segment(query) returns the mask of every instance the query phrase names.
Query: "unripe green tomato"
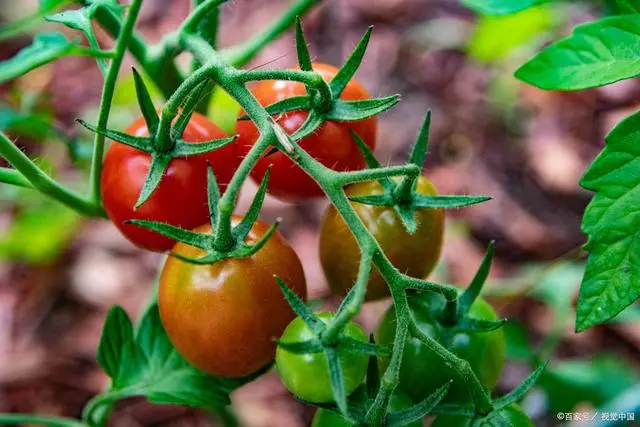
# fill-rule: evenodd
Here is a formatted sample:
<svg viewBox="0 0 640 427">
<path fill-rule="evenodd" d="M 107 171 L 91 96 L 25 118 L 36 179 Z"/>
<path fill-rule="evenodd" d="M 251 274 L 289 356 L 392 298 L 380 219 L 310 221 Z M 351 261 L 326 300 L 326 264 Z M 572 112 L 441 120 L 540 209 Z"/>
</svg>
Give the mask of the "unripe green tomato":
<svg viewBox="0 0 640 427">
<path fill-rule="evenodd" d="M 309 402 L 322 403 L 332 402 L 334 399 L 330 380 L 330 376 L 327 358 L 324 352 L 308 354 L 298 354 L 292 353 L 279 346 L 276 351 L 276 365 L 285 386 L 298 398 Z M 368 355 L 343 352 L 338 351 L 340 364 L 343 372 L 346 394 L 352 394 L 362 382 L 366 374 L 368 359 Z M 300 317 L 296 317 L 287 327 L 279 341 L 286 342 L 297 342 L 306 341 L 316 337 Z M 341 332 L 345 336 L 363 342 L 368 342 L 368 337 L 361 327 L 350 321 Z M 324 312 L 315 314 L 322 322 L 327 323 L 334 317 L 332 313 Z"/>
<path fill-rule="evenodd" d="M 487 421 L 499 419 L 503 420 L 503 424 L 494 423 L 489 425 L 500 425 L 504 424 L 516 427 L 534 427 L 534 423 L 524 412 L 518 404 L 512 404 L 490 415 L 490 420 Z M 463 416 L 444 414 L 438 416 L 432 424 L 431 427 L 472 427 L 474 420 Z"/>
<path fill-rule="evenodd" d="M 445 342 L 445 333 L 450 332 L 434 319 L 428 307 L 442 297 L 438 295 L 425 299 L 416 299 L 409 301 L 413 315 L 420 330 L 435 339 L 459 357 L 468 361 L 483 386 L 489 391 L 493 389 L 499 380 L 504 365 L 505 353 L 505 344 L 504 333 L 501 328 L 490 332 L 456 332 Z M 471 398 L 468 392 L 468 385 L 459 382 L 454 371 L 449 367 L 418 338 L 410 336 L 403 352 L 398 390 L 406 394 L 416 402 L 423 400 L 452 378 L 454 381 L 443 401 L 447 402 L 468 403 Z M 386 313 L 376 334 L 376 342 L 381 345 L 392 345 L 395 337 L 396 315 L 393 305 Z M 471 307 L 469 315 L 474 318 L 484 320 L 498 320 L 497 315 L 491 306 L 481 298 L 477 298 Z M 389 359 L 380 357 L 379 362 L 382 373 L 387 368 Z M 432 303 L 426 302 L 429 298 Z"/>
<path fill-rule="evenodd" d="M 325 409 L 318 409 L 315 415 L 312 423 L 312 427 L 353 427 L 356 425 L 346 420 L 340 413 Z M 390 400 L 389 412 L 395 412 L 410 408 L 414 403 L 407 397 L 401 394 L 394 394 Z M 406 427 L 422 427 L 423 423 L 420 421 L 415 421 L 406 425 Z"/>
<path fill-rule="evenodd" d="M 415 232 L 411 234 L 407 231 L 394 208 L 368 205 L 353 202 L 352 206 L 366 227 L 373 235 L 392 264 L 402 272 L 412 277 L 423 278 L 429 275 L 434 268 L 439 258 L 442 246 L 444 226 L 444 209 L 420 209 L 415 212 L 417 227 Z M 335 208 L 330 206 L 321 225 L 319 248 L 321 263 L 332 293 L 344 297 L 356 281 L 361 255 L 360 249 L 351 231 Z M 367 286 L 366 300 L 370 301 L 390 296 L 389 288 L 377 269 L 372 269 Z M 383 188 L 377 180 L 349 185 L 345 190 L 347 196 L 383 195 Z M 436 195 L 437 191 L 428 179 L 420 176 L 417 183 L 417 193 L 425 195 Z"/>
</svg>

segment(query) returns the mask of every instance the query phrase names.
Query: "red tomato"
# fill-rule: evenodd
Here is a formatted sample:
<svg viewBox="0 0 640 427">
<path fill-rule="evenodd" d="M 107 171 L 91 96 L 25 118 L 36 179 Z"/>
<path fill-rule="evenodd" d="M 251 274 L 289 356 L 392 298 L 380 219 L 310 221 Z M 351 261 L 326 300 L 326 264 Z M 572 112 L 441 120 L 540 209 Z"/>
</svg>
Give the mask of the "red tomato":
<svg viewBox="0 0 640 427">
<path fill-rule="evenodd" d="M 326 166 L 339 171 L 362 169 L 366 164 L 350 132 L 351 129 L 358 134 L 371 149 L 375 148 L 377 121 L 376 116 L 356 122 L 340 122 L 326 121 L 312 134 L 299 142 L 300 146 L 312 156 Z M 284 200 L 298 200 L 319 197 L 324 194 L 319 186 L 301 169 L 284 154 L 277 152 L 260 160 L 252 171 L 252 176 L 256 182 L 260 183 L 270 164 L 272 166 L 268 190 L 270 194 Z M 281 81 L 265 81 L 258 84 L 252 92 L 263 107 L 290 97 L 306 95 L 306 87 L 299 82 Z M 293 134 L 304 122 L 308 115 L 308 111 L 294 111 L 279 115 L 276 120 L 288 134 Z M 239 145 L 246 151 L 257 141 L 259 133 L 254 124 L 249 120 L 238 121 Z M 368 99 L 369 95 L 364 87 L 353 78 L 345 88 L 340 98 L 344 100 L 359 100 Z M 323 64 L 313 64 L 313 69 L 328 82 L 339 70 L 332 66 Z"/>
<path fill-rule="evenodd" d="M 274 276 L 280 277 L 300 297 L 306 300 L 306 287 L 303 269 L 298 256 L 279 233 L 274 233 L 260 250 L 250 257 L 238 259 L 226 259 L 210 265 L 195 265 L 172 257 L 168 258 L 161 273 L 158 297 L 159 310 L 163 325 L 173 345 L 186 360 L 203 371 L 216 376 L 227 377 L 241 377 L 251 374 L 273 361 L 276 350 L 276 342 L 295 315 L 282 294 Z M 269 228 L 265 223 L 256 222 L 245 240 L 248 244 L 256 243 Z M 202 257 L 204 251 L 178 242 L 172 251 L 191 258 Z M 211 234 L 211 225 L 204 225 L 194 231 Z M 241 219 L 235 216 L 232 222 L 236 223 Z"/>
<path fill-rule="evenodd" d="M 153 251 L 166 251 L 174 245 L 175 241 L 157 233 L 132 224 L 124 224 L 125 220 L 140 219 L 164 222 L 187 229 L 192 229 L 209 221 L 209 212 L 207 202 L 207 162 L 211 163 L 221 191 L 225 189 L 240 161 L 236 143 L 230 144 L 220 149 L 200 155 L 172 159 L 154 193 L 139 209 L 134 209 L 149 170 L 151 159 L 150 155 L 121 143 L 115 142 L 109 147 L 105 157 L 101 179 L 103 205 L 109 217 L 119 230 L 136 246 Z M 224 132 L 199 113 L 194 113 L 184 132 L 183 137 L 185 141 L 196 143 L 225 137 Z M 126 133 L 137 136 L 148 136 L 149 132 L 142 117 L 126 129 Z"/>
</svg>

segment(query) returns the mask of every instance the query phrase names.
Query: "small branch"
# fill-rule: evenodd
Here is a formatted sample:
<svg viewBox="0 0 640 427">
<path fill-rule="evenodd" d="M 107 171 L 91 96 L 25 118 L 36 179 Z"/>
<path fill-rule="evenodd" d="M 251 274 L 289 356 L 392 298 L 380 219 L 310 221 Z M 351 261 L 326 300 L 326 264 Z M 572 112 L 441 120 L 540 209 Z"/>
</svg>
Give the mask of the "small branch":
<svg viewBox="0 0 640 427">
<path fill-rule="evenodd" d="M 236 67 L 243 66 L 248 62 L 267 45 L 284 33 L 295 21 L 296 17 L 306 14 L 312 7 L 321 2 L 321 0 L 297 0 L 281 17 L 262 32 L 255 35 L 245 42 L 222 52 L 225 61 Z"/>
<path fill-rule="evenodd" d="M 197 27 L 201 20 L 205 18 L 211 11 L 211 9 L 217 7 L 221 4 L 226 2 L 228 0 L 206 0 L 197 6 L 186 19 L 178 29 L 178 33 L 194 33 L 197 29 Z"/>
<path fill-rule="evenodd" d="M 109 115 L 114 92 L 119 71 L 131 37 L 136 20 L 142 4 L 142 0 L 133 0 L 128 9 L 128 13 L 121 31 L 119 35 L 114 49 L 116 53 L 109 66 L 103 88 L 101 100 L 97 128 L 107 129 Z M 105 137 L 99 133 L 96 133 L 94 138 L 93 157 L 92 155 L 90 178 L 90 199 L 97 205 L 101 204 L 101 175 L 104 151 Z"/>
<path fill-rule="evenodd" d="M 32 187 L 75 210 L 88 216 L 101 217 L 106 217 L 105 213 L 99 205 L 64 187 L 47 175 L 7 137 L 4 133 L 0 132 L 0 154 L 15 168 L 17 172 L 9 172 L 6 168 L 3 172 L 4 177 L 23 183 L 25 179 Z M 17 177 L 16 173 L 22 174 L 23 180 Z"/>
</svg>

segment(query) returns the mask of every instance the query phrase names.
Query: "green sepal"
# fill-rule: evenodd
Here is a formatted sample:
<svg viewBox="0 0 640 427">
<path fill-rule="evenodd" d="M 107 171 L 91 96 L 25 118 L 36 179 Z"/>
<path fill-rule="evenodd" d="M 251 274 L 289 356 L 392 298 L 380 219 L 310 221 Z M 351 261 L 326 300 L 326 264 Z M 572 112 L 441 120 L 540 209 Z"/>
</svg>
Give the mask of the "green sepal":
<svg viewBox="0 0 640 427">
<path fill-rule="evenodd" d="M 458 312 L 459 316 L 463 316 L 468 313 L 472 305 L 479 295 L 488 277 L 490 270 L 495 250 L 495 244 L 492 240 L 488 246 L 484 257 L 476 273 L 468 286 L 459 298 L 459 307 Z"/>
<path fill-rule="evenodd" d="M 389 427 L 398 427 L 405 426 L 411 423 L 422 419 L 434 409 L 437 405 L 446 395 L 451 385 L 451 381 L 449 381 L 416 405 L 401 411 L 391 413 L 387 415 L 385 425 Z"/>
<path fill-rule="evenodd" d="M 251 204 L 247 211 L 244 215 L 242 221 L 233 229 L 232 234 L 235 239 L 243 241 L 246 237 L 258 218 L 264 202 L 267 191 L 271 168 L 270 166 L 266 172 Z"/>
<path fill-rule="evenodd" d="M 166 223 L 147 220 L 129 220 L 124 222 L 127 224 L 131 224 L 145 228 L 177 241 L 196 247 L 203 250 L 208 250 L 211 245 L 211 236 L 194 232 Z"/>
<path fill-rule="evenodd" d="M 89 124 L 83 120 L 79 119 L 75 119 L 78 123 L 87 129 L 111 139 L 137 149 L 143 152 L 149 153 L 153 153 L 153 139 L 150 137 L 137 137 L 123 132 L 100 128 Z"/>
<path fill-rule="evenodd" d="M 351 130 L 351 134 L 359 149 L 364 159 L 366 164 L 369 168 L 373 169 L 382 168 L 380 163 L 375 156 L 372 150 L 364 141 L 355 131 Z M 392 192 L 395 187 L 395 185 L 389 177 L 385 177 L 385 178 L 378 180 L 384 189 L 387 197 Z"/>
<path fill-rule="evenodd" d="M 468 316 L 464 316 L 456 323 L 455 327 L 456 331 L 477 332 L 481 333 L 486 332 L 490 332 L 500 328 L 507 322 L 507 319 L 494 320 L 478 319 Z"/>
<path fill-rule="evenodd" d="M 426 208 L 442 208 L 447 209 L 464 207 L 485 202 L 492 199 L 488 196 L 474 196 L 452 195 L 434 195 L 414 194 L 412 201 L 413 207 L 417 209 Z"/>
<path fill-rule="evenodd" d="M 419 134 L 413 147 L 409 159 L 409 163 L 414 164 L 419 167 L 422 168 L 426 159 L 428 148 L 431 120 L 431 111 L 429 110 L 426 114 L 421 128 Z"/>
<path fill-rule="evenodd" d="M 297 129 L 291 137 L 294 141 L 299 141 L 315 132 L 324 122 L 325 120 L 324 116 L 314 110 L 311 110 L 308 115 L 307 118 L 300 128 Z"/>
<path fill-rule="evenodd" d="M 338 339 L 338 348 L 342 351 L 351 353 L 364 354 L 370 356 L 376 356 L 389 357 L 391 354 L 391 350 L 387 347 L 361 341 L 341 335 Z"/>
<path fill-rule="evenodd" d="M 431 412 L 434 414 L 444 414 L 457 415 L 468 418 L 475 416 L 475 412 L 473 407 L 469 405 L 465 405 L 449 403 L 445 403 L 443 404 L 438 404 Z"/>
<path fill-rule="evenodd" d="M 282 279 L 277 276 L 274 276 L 285 298 L 292 309 L 311 330 L 318 336 L 325 328 L 325 324 L 319 320 L 299 296 L 288 287 Z"/>
<path fill-rule="evenodd" d="M 377 394 L 379 390 L 380 386 L 380 375 L 378 362 L 378 358 L 373 355 L 369 357 L 367 369 L 366 380 L 365 387 L 368 398 L 373 399 Z M 370 344 L 375 344 L 375 342 L 373 334 L 370 334 L 369 340 Z"/>
<path fill-rule="evenodd" d="M 237 135 L 232 137 L 222 138 L 204 142 L 194 143 L 188 143 L 181 139 L 176 140 L 173 150 L 169 153 L 174 157 L 183 157 L 197 155 L 207 153 L 223 147 L 233 142 L 237 139 Z"/>
<path fill-rule="evenodd" d="M 261 250 L 271 237 L 276 231 L 281 221 L 281 218 L 277 218 L 275 222 L 269 228 L 261 238 L 259 241 L 252 245 L 241 244 L 240 248 L 233 251 L 231 256 L 241 258 L 252 256 L 260 250 Z"/>
<path fill-rule="evenodd" d="M 293 111 L 302 110 L 309 110 L 311 107 L 311 102 L 309 96 L 303 95 L 305 96 L 298 96 L 287 98 L 269 105 L 264 108 L 270 115 L 277 115 Z M 243 115 L 238 118 L 238 120 L 248 120 L 250 119 L 248 115 Z"/>
<path fill-rule="evenodd" d="M 137 209 L 145 203 L 151 196 L 159 184 L 163 176 L 165 171 L 172 159 L 172 155 L 155 152 L 152 155 L 151 163 L 148 174 L 142 187 L 141 192 L 134 208 Z"/>
<path fill-rule="evenodd" d="M 160 119 L 152 100 L 151 96 L 143 80 L 135 68 L 132 67 L 137 100 L 146 124 L 150 135 L 155 135 Z"/>
<path fill-rule="evenodd" d="M 499 409 L 503 408 L 519 401 L 536 383 L 542 374 L 549 362 L 544 362 L 530 374 L 517 387 L 507 394 L 493 401 L 494 408 Z"/>
<path fill-rule="evenodd" d="M 285 342 L 278 340 L 276 342 L 278 346 L 291 353 L 296 354 L 312 354 L 322 352 L 325 350 L 320 340 L 316 339 L 311 339 L 306 341 L 294 342 Z"/>
<path fill-rule="evenodd" d="M 327 359 L 329 369 L 330 381 L 335 402 L 342 415 L 351 421 L 351 417 L 348 410 L 346 391 L 344 381 L 344 376 L 338 353 L 338 351 L 332 348 L 325 347 L 324 351 Z"/>
<path fill-rule="evenodd" d="M 400 100 L 400 95 L 392 95 L 382 98 L 378 98 L 353 101 L 346 101 L 339 99 L 335 99 L 330 110 L 326 114 L 325 120 L 330 120 L 338 122 L 352 122 L 366 119 L 381 113 L 395 106 Z"/>
<path fill-rule="evenodd" d="M 348 83 L 355 74 L 361 63 L 369 42 L 371 34 L 373 30 L 373 26 L 369 26 L 366 32 L 356 46 L 348 58 L 333 78 L 329 84 L 332 94 L 336 99 L 341 95 Z"/>
<path fill-rule="evenodd" d="M 305 39 L 301 22 L 300 17 L 296 17 L 295 25 L 296 31 L 295 35 L 296 41 L 296 48 L 299 66 L 302 71 L 313 71 L 311 57 L 308 49 L 308 45 Z"/>
<path fill-rule="evenodd" d="M 213 169 L 209 163 L 207 173 L 207 190 L 208 188 L 207 198 L 209 213 L 210 222 L 212 230 L 216 230 L 216 226 L 218 221 L 218 203 L 221 197 L 221 194 Z"/>
<path fill-rule="evenodd" d="M 394 206 L 396 212 L 400 218 L 403 225 L 409 234 L 413 234 L 417 229 L 417 225 L 415 217 L 415 209 L 409 204 L 404 203 L 400 204 L 396 203 Z"/>
<path fill-rule="evenodd" d="M 184 132 L 193 114 L 201 99 L 204 90 L 209 80 L 206 80 L 197 85 L 191 92 L 187 98 L 177 119 L 170 132 L 171 137 L 175 140 L 182 138 Z"/>
</svg>

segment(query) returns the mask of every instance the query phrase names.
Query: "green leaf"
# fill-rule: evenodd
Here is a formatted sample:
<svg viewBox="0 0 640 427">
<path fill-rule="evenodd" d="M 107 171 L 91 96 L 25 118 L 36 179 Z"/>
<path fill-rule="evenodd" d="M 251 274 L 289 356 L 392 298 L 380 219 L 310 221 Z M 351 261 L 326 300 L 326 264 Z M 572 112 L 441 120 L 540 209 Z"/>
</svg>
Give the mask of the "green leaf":
<svg viewBox="0 0 640 427">
<path fill-rule="evenodd" d="M 516 77 L 539 88 L 550 90 L 577 90 L 604 85 L 640 75 L 640 55 L 636 52 L 640 51 L 640 15 L 624 15 L 606 18 L 576 27 L 572 35 L 547 47 L 516 71 Z"/>
<path fill-rule="evenodd" d="M 295 97 L 286 98 L 282 100 L 269 105 L 270 106 L 265 107 L 266 111 L 271 115 L 277 115 L 288 112 L 298 110 L 309 110 L 311 106 L 310 100 L 308 96 L 293 96 Z M 244 115 L 240 117 L 239 116 L 238 120 L 249 120 L 249 116 Z"/>
<path fill-rule="evenodd" d="M 150 135 L 155 135 L 158 127 L 159 121 L 160 120 L 151 96 L 142 78 L 134 67 L 132 69 L 137 99 L 141 111 L 148 129 Z"/>
<path fill-rule="evenodd" d="M 409 162 L 421 168 L 423 167 L 426 157 L 428 149 L 429 135 L 431 120 L 431 113 L 429 110 L 426 114 L 424 121 L 419 134 L 413 147 L 410 155 Z"/>
<path fill-rule="evenodd" d="M 107 316 L 102 332 L 97 355 L 98 362 L 104 372 L 112 378 L 117 378 L 120 368 L 124 346 L 133 341 L 133 329 L 131 321 L 125 311 L 119 306 L 113 306 L 110 310 Z"/>
<path fill-rule="evenodd" d="M 73 0 L 40 0 L 40 6 L 38 11 L 32 15 L 9 22 L 0 27 L 0 41 L 5 40 L 18 35 L 27 31 L 32 27 L 42 23 L 42 18 L 46 15 L 51 13 L 73 2 Z"/>
<path fill-rule="evenodd" d="M 195 143 L 191 143 L 180 140 L 175 141 L 174 149 L 171 153 L 173 157 L 193 156 L 210 152 L 223 147 L 235 141 L 237 137 L 222 138 L 204 142 Z"/>
<path fill-rule="evenodd" d="M 380 168 L 381 165 L 375 156 L 372 150 L 355 131 L 351 130 L 351 132 L 353 139 L 356 143 L 368 167 L 372 169 Z M 395 185 L 389 177 L 385 177 L 379 180 L 379 181 L 385 191 L 385 195 L 382 196 L 387 199 L 393 199 L 392 194 L 393 190 L 395 189 Z M 389 204 L 384 206 L 390 206 Z"/>
<path fill-rule="evenodd" d="M 341 352 L 345 352 L 359 354 L 364 354 L 370 356 L 390 357 L 391 351 L 388 347 L 382 346 L 372 343 L 365 342 L 341 335 L 338 340 L 338 347 Z"/>
<path fill-rule="evenodd" d="M 287 351 L 296 354 L 310 354 L 317 353 L 323 351 L 323 347 L 321 342 L 317 339 L 312 339 L 307 341 L 295 342 L 289 342 L 277 341 L 277 345 Z"/>
<path fill-rule="evenodd" d="M 400 95 L 392 95 L 388 97 L 354 101 L 345 101 L 338 99 L 334 100 L 332 108 L 326 115 L 326 120 L 330 120 L 340 122 L 346 122 L 359 121 L 374 116 L 391 108 L 397 104 L 400 99 Z"/>
<path fill-rule="evenodd" d="M 324 323 L 319 320 L 299 296 L 289 288 L 283 280 L 276 276 L 274 277 L 287 301 L 292 309 L 314 333 L 319 334 L 325 329 Z"/>
<path fill-rule="evenodd" d="M 266 172 L 250 206 L 244 216 L 241 222 L 233 229 L 232 233 L 235 238 L 244 240 L 258 218 L 260 214 L 267 191 L 271 168 L 269 167 Z"/>
<path fill-rule="evenodd" d="M 213 169 L 209 163 L 207 170 L 207 200 L 209 212 L 210 222 L 213 231 L 214 229 L 215 231 L 218 220 L 218 204 L 221 197 L 220 189 L 217 182 Z"/>
<path fill-rule="evenodd" d="M 318 113 L 313 110 L 311 110 L 307 117 L 305 121 L 294 133 L 290 138 L 296 141 L 298 141 L 310 135 L 314 132 L 324 123 L 325 119 L 322 115 Z M 286 134 L 282 135 L 276 130 L 276 136 L 281 135 L 278 139 L 280 142 L 280 144 L 286 147 L 282 142 L 281 138 L 287 135 Z M 282 129 L 278 125 L 277 129 L 278 128 Z"/>
<path fill-rule="evenodd" d="M 616 0 L 616 3 L 620 10 L 621 14 L 636 14 L 640 13 L 640 3 L 636 0 Z"/>
<path fill-rule="evenodd" d="M 79 124 L 91 131 L 102 135 L 113 140 L 132 147 L 144 152 L 151 153 L 153 150 L 152 146 L 154 141 L 149 137 L 139 137 L 128 134 L 124 132 L 110 130 L 108 129 L 103 129 L 89 124 L 83 120 L 79 119 L 75 119 Z"/>
<path fill-rule="evenodd" d="M 524 397 L 525 394 L 535 385 L 547 366 L 546 362 L 537 368 L 514 389 L 506 395 L 494 400 L 494 407 L 498 409 L 503 408 L 517 402 Z"/>
<path fill-rule="evenodd" d="M 347 405 L 345 384 L 344 383 L 344 376 L 338 351 L 332 348 L 325 348 L 325 353 L 329 369 L 330 381 L 333 393 L 333 396 L 337 406 L 342 414 L 348 418 L 349 418 L 349 414 Z"/>
<path fill-rule="evenodd" d="M 201 99 L 203 92 L 209 81 L 207 80 L 199 84 L 193 89 L 184 103 L 182 110 L 171 130 L 171 136 L 175 139 L 182 138 L 184 132 L 191 118 Z"/>
<path fill-rule="evenodd" d="M 400 218 L 405 228 L 409 234 L 412 234 L 416 231 L 417 225 L 415 218 L 415 211 L 412 206 L 404 204 L 396 204 L 394 207 L 396 212 Z"/>
<path fill-rule="evenodd" d="M 487 63 L 502 61 L 517 53 L 520 49 L 536 43 L 554 24 L 554 14 L 558 14 L 557 9 L 544 6 L 528 9 L 514 14 L 502 16 L 480 16 L 477 20 L 467 48 L 470 56 L 480 62 Z"/>
<path fill-rule="evenodd" d="M 577 304 L 576 330 L 581 331 L 612 318 L 640 297 L 640 111 L 624 120 L 613 129 L 606 138 L 606 146 L 594 161 L 581 180 L 581 185 L 586 189 L 597 192 L 583 216 L 582 230 L 589 236 L 585 249 L 590 253 Z"/>
<path fill-rule="evenodd" d="M 488 277 L 495 251 L 495 243 L 491 241 L 487 249 L 484 257 L 476 273 L 468 286 L 460 297 L 459 304 L 459 313 L 464 314 L 468 313 L 472 305 L 479 295 Z"/>
<path fill-rule="evenodd" d="M 344 89 L 355 74 L 361 63 L 369 42 L 373 30 L 373 26 L 370 26 L 340 69 L 333 78 L 329 84 L 333 97 L 337 99 L 342 93 Z"/>
<path fill-rule="evenodd" d="M 553 0 L 462 0 L 462 4 L 480 14 L 489 15 L 506 15 L 522 11 L 534 7 L 534 6 L 550 2 Z"/>
<path fill-rule="evenodd" d="M 147 220 L 130 220 L 125 223 L 135 225 L 154 231 L 172 239 L 201 249 L 206 250 L 210 247 L 211 236 L 194 232 L 166 223 Z"/>
<path fill-rule="evenodd" d="M 77 40 L 70 41 L 61 33 L 41 33 L 36 35 L 32 44 L 24 48 L 15 56 L 5 61 L 0 62 L 0 84 L 23 75 L 36 68 L 46 64 L 64 56 L 71 55 L 78 52 L 78 44 Z"/>
<path fill-rule="evenodd" d="M 502 327 L 507 321 L 507 319 L 494 320 L 478 319 L 468 316 L 464 316 L 461 320 L 456 326 L 456 331 L 476 332 L 480 333 L 493 331 Z"/>
</svg>

